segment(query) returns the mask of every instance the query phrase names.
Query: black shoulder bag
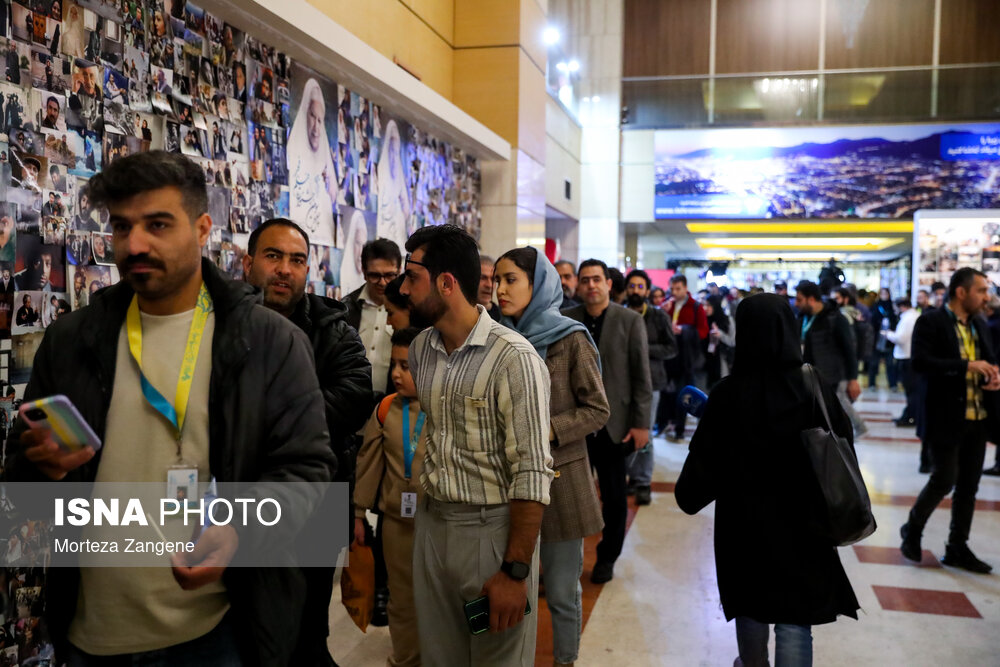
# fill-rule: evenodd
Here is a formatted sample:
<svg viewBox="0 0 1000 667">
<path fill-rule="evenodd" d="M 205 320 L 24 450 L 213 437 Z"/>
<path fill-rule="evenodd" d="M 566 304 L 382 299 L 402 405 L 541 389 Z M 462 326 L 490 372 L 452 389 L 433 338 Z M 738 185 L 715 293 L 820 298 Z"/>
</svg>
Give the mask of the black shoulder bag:
<svg viewBox="0 0 1000 667">
<path fill-rule="evenodd" d="M 846 546 L 862 540 L 871 535 L 876 529 L 876 523 L 871 510 L 871 502 L 855 455 L 847 439 L 839 436 L 834 432 L 816 370 L 806 363 L 803 368 L 807 388 L 811 390 L 814 402 L 819 402 L 827 427 L 820 426 L 802 431 L 801 436 L 815 475 L 825 501 L 828 527 L 828 536 L 836 546 Z"/>
</svg>

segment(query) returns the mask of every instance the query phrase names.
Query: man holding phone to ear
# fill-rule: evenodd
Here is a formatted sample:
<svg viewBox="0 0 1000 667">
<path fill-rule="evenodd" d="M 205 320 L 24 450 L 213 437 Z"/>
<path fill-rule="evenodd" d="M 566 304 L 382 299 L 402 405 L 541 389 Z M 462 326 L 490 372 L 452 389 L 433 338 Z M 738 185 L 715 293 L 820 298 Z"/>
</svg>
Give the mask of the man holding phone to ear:
<svg viewBox="0 0 1000 667">
<path fill-rule="evenodd" d="M 549 374 L 540 356 L 523 336 L 492 320 L 477 300 L 480 276 L 479 254 L 474 238 L 454 225 L 424 227 L 409 237 L 401 293 L 409 298 L 411 325 L 428 328 L 411 343 L 409 362 L 420 402 L 426 413 L 426 447 L 421 479 L 426 498 L 416 511 L 413 572 L 422 661 L 427 666 L 478 665 L 533 665 L 537 624 L 533 616 L 524 617 L 526 607 L 537 608 L 538 536 L 553 474 L 549 442 Z M 480 597 L 487 597 L 490 632 L 473 636 L 469 621 L 486 611 Z"/>
<path fill-rule="evenodd" d="M 291 322 L 259 304 L 255 289 L 244 283 L 231 281 L 200 255 L 212 228 L 203 171 L 184 156 L 156 151 L 121 158 L 89 182 L 90 200 L 109 209 L 115 260 L 124 281 L 92 296 L 88 307 L 60 318 L 48 328 L 36 356 L 24 401 L 64 394 L 104 444 L 97 453 L 89 447 L 71 453 L 58 447 L 49 432 L 17 424 L 13 436 L 21 445 L 10 465 L 10 479 L 166 483 L 179 474 L 206 482 L 329 481 L 337 463 L 330 449 L 323 403 L 307 338 Z M 146 663 L 197 665 L 288 664 L 300 623 L 306 585 L 298 568 L 227 568 L 238 548 L 253 549 L 256 537 L 228 526 L 209 526 L 200 536 L 192 554 L 173 555 L 172 568 L 93 568 L 48 570 L 46 616 L 59 661 L 79 666 Z"/>
</svg>

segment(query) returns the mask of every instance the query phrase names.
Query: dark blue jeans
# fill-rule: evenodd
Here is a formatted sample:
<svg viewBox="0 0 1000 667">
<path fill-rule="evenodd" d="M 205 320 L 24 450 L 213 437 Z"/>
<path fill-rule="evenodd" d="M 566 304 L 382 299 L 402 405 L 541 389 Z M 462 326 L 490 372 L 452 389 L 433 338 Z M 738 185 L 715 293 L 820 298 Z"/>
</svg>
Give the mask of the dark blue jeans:
<svg viewBox="0 0 1000 667">
<path fill-rule="evenodd" d="M 812 646 L 811 625 L 775 624 L 775 667 L 810 667 L 812 663 Z M 736 617 L 736 626 L 739 657 L 745 667 L 765 667 L 769 666 L 768 653 L 769 625 L 754 620 L 747 617 Z"/>
<path fill-rule="evenodd" d="M 187 667 L 241 667 L 242 663 L 238 653 L 231 617 L 228 613 L 213 630 L 203 636 L 187 642 L 151 651 L 110 656 L 92 656 L 72 647 L 67 658 L 67 667 L 169 667 L 180 665 Z"/>
</svg>

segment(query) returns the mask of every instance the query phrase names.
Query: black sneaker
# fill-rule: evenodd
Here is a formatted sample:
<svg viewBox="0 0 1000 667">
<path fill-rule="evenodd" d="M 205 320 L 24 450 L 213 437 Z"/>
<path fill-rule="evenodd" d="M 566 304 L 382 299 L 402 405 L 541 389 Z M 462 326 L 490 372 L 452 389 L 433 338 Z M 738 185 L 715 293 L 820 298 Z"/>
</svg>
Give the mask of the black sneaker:
<svg viewBox="0 0 1000 667">
<path fill-rule="evenodd" d="M 651 504 L 651 490 L 650 486 L 637 486 L 635 493 L 636 504 L 640 506 L 647 506 Z"/>
<path fill-rule="evenodd" d="M 922 553 L 920 535 L 911 536 L 908 523 L 902 526 L 900 530 L 902 541 L 900 549 L 905 558 L 911 561 L 918 563 L 922 561 Z"/>
<path fill-rule="evenodd" d="M 608 582 L 613 579 L 613 563 L 599 562 L 594 565 L 591 577 L 591 582 L 595 584 L 603 584 Z"/>
<path fill-rule="evenodd" d="M 984 470 L 982 475 L 993 476 L 1000 476 L 1000 463 L 998 463 L 993 466 Z"/>
<path fill-rule="evenodd" d="M 955 546 L 947 544 L 945 556 L 940 560 L 943 564 L 967 570 L 971 572 L 982 574 L 989 574 L 992 570 L 992 566 L 982 561 L 976 557 L 966 544 Z"/>
<path fill-rule="evenodd" d="M 638 487 L 636 484 L 630 481 L 627 485 L 626 490 L 626 494 L 629 496 L 635 495 Z"/>
<path fill-rule="evenodd" d="M 894 422 L 897 427 L 916 427 L 915 419 L 910 418 L 908 419 L 904 419 L 900 418 Z"/>
</svg>

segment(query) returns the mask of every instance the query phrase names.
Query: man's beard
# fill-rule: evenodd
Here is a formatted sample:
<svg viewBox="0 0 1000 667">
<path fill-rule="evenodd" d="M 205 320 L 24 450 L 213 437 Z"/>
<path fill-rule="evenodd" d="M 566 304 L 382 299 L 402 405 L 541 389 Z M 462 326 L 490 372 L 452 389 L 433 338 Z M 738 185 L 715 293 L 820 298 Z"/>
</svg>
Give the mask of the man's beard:
<svg viewBox="0 0 1000 667">
<path fill-rule="evenodd" d="M 419 305 L 410 301 L 409 308 L 410 322 L 412 326 L 420 329 L 424 329 L 434 326 L 444 315 L 447 311 L 447 307 L 440 295 L 435 286 L 432 293 Z"/>
<path fill-rule="evenodd" d="M 637 294 L 630 294 L 627 298 L 627 306 L 634 308 L 638 308 L 642 306 L 645 302 L 645 298 Z"/>
</svg>

